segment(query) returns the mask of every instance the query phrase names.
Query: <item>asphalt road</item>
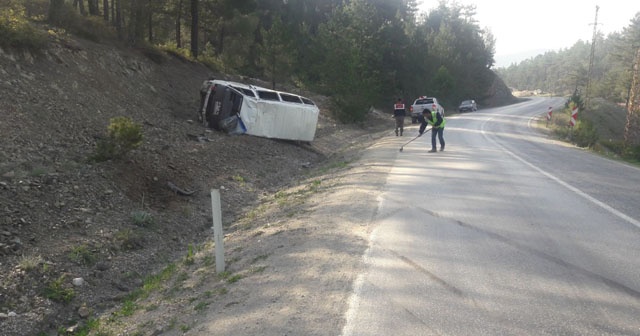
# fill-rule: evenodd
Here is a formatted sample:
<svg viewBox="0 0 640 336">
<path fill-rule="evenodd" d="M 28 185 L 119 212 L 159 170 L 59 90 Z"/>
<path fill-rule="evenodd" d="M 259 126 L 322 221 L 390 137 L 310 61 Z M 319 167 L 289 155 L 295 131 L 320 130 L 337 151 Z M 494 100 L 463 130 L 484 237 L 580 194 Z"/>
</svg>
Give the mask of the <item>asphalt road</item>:
<svg viewBox="0 0 640 336">
<path fill-rule="evenodd" d="M 548 138 L 531 128 L 532 118 L 547 111 L 548 105 L 560 109 L 564 99 L 540 98 L 525 103 L 448 117 L 445 133 L 446 152 L 430 153 L 430 133 L 418 139 L 399 152 L 380 199 L 370 246 L 365 256 L 367 270 L 359 277 L 351 300 L 343 335 L 640 335 L 640 169 L 595 155 L 587 151 Z M 398 142 L 398 148 L 417 132 L 412 126 Z"/>
</svg>

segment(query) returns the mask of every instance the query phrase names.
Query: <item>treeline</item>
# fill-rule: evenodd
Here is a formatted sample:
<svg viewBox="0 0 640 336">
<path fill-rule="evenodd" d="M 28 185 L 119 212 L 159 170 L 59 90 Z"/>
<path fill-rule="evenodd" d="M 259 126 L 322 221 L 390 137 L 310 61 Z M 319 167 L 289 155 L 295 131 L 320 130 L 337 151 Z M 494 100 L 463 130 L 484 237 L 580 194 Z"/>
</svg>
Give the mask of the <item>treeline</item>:
<svg viewBox="0 0 640 336">
<path fill-rule="evenodd" d="M 594 46 L 592 59 L 592 41 L 578 41 L 572 47 L 562 50 L 549 52 L 510 66 L 506 68 L 499 68 L 495 70 L 508 86 L 516 90 L 540 90 L 547 93 L 569 96 L 577 93 L 585 98 L 602 98 L 615 103 L 628 103 L 632 86 L 633 68 L 637 51 L 640 47 L 640 12 L 638 12 L 627 27 L 620 32 L 613 33 L 605 37 L 601 33 L 597 34 Z M 589 74 L 591 58 L 591 72 Z"/>
<path fill-rule="evenodd" d="M 495 41 L 491 33 L 479 27 L 475 18 L 475 7 L 443 1 L 427 13 L 418 13 L 416 0 L 29 0 L 2 0 L 0 11 L 0 35 L 10 31 L 7 22 L 21 15 L 31 22 L 40 20 L 87 38 L 100 41 L 108 36 L 131 46 L 169 50 L 210 65 L 214 72 L 233 73 L 269 80 L 273 88 L 285 84 L 292 84 L 331 96 L 338 117 L 344 121 L 360 121 L 371 106 L 389 107 L 398 96 L 410 100 L 420 95 L 438 96 L 445 105 L 454 106 L 462 99 L 472 98 L 482 101 L 496 77 L 492 71 Z"/>
</svg>

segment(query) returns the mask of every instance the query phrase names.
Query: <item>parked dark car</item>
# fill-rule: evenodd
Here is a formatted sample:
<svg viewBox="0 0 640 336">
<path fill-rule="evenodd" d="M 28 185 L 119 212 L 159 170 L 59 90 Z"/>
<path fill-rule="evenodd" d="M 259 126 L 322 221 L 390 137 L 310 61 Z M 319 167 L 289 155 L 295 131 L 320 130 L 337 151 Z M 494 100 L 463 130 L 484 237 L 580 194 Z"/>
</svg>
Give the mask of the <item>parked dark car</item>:
<svg viewBox="0 0 640 336">
<path fill-rule="evenodd" d="M 470 112 L 477 111 L 477 105 L 475 101 L 476 100 L 465 100 L 461 102 L 458 108 L 458 111 L 461 112 Z"/>
</svg>

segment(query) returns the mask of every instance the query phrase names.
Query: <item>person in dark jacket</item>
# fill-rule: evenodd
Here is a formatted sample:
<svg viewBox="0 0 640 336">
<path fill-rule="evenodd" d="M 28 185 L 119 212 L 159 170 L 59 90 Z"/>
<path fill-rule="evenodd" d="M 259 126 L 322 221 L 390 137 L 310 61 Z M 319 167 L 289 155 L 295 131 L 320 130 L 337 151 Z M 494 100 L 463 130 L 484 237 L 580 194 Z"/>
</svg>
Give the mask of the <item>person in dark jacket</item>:
<svg viewBox="0 0 640 336">
<path fill-rule="evenodd" d="M 444 151 L 445 145 L 443 134 L 446 121 L 440 112 L 432 111 L 428 109 L 424 109 L 422 113 L 421 124 L 419 130 L 419 134 L 422 135 L 428 125 L 432 126 L 431 130 L 432 132 L 432 149 L 428 152 L 436 152 L 436 136 L 438 137 L 440 145 L 440 151 Z"/>
<path fill-rule="evenodd" d="M 405 106 L 401 98 L 398 98 L 397 102 L 394 105 L 394 111 L 393 115 L 395 120 L 395 132 L 396 136 L 400 135 L 401 137 L 403 133 L 403 128 L 405 116 L 406 114 L 405 110 Z"/>
</svg>

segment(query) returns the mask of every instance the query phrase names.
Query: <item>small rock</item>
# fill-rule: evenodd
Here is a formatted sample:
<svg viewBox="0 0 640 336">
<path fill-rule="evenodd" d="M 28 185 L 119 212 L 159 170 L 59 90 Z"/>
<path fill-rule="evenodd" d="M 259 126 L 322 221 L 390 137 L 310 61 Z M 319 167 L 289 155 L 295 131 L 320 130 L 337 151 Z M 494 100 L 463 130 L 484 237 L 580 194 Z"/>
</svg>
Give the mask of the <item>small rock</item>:
<svg viewBox="0 0 640 336">
<path fill-rule="evenodd" d="M 82 278 L 74 278 L 72 281 L 73 285 L 77 287 L 78 287 L 82 286 L 86 284 L 85 280 Z"/>
<path fill-rule="evenodd" d="M 86 318 L 90 316 L 91 314 L 91 309 L 90 309 L 85 305 L 87 304 L 82 304 L 80 308 L 78 310 L 78 315 L 82 318 Z"/>
<path fill-rule="evenodd" d="M 109 269 L 109 264 L 105 262 L 98 262 L 96 265 L 96 269 L 100 271 L 105 271 Z"/>
<path fill-rule="evenodd" d="M 16 317 L 19 315 L 15 312 L 12 311 L 8 313 L 7 316 L 10 317 Z"/>
<path fill-rule="evenodd" d="M 158 336 L 164 333 L 165 331 L 163 327 L 164 326 L 156 326 L 154 331 L 153 331 L 151 335 L 154 336 Z"/>
<path fill-rule="evenodd" d="M 70 327 L 66 329 L 66 332 L 73 334 L 78 330 L 79 326 L 78 324 L 75 325 Z"/>
</svg>

